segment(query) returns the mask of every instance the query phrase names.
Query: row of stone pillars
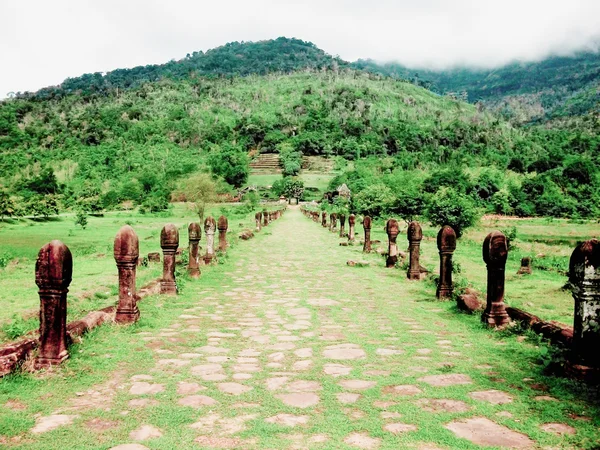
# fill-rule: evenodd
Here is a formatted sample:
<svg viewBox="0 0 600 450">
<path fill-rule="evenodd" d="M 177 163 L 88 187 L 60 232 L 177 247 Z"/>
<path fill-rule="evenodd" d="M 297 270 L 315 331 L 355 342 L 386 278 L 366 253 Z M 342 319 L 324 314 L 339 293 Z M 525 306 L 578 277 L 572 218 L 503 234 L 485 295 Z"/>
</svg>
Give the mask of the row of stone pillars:
<svg viewBox="0 0 600 450">
<path fill-rule="evenodd" d="M 269 223 L 280 218 L 285 210 L 280 210 L 270 211 L 264 210 L 261 212 L 257 212 L 255 215 L 256 231 L 261 231 L 261 228 L 269 225 Z"/>
</svg>

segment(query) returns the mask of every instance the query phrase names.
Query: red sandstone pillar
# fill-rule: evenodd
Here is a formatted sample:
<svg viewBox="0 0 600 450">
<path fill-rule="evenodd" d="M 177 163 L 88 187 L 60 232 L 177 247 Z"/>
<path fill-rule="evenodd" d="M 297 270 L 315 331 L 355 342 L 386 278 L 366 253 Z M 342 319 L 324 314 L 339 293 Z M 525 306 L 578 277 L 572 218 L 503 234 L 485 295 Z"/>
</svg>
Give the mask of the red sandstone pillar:
<svg viewBox="0 0 600 450">
<path fill-rule="evenodd" d="M 201 273 L 199 268 L 200 264 L 199 249 L 199 242 L 201 239 L 201 226 L 197 223 L 190 223 L 188 227 L 189 253 L 188 270 L 188 274 L 193 278 L 198 278 Z"/>
<path fill-rule="evenodd" d="M 355 221 L 356 219 L 354 214 L 351 214 L 348 219 L 349 228 L 348 237 L 348 241 L 352 243 L 354 242 L 355 238 Z"/>
<path fill-rule="evenodd" d="M 228 228 L 228 221 L 226 217 L 222 215 L 218 220 L 219 240 L 219 249 L 222 253 L 226 253 L 227 245 L 227 236 L 226 236 Z"/>
<path fill-rule="evenodd" d="M 321 214 L 321 222 L 322 226 L 326 228 L 327 226 L 327 212 L 323 211 Z"/>
<path fill-rule="evenodd" d="M 139 241 L 134 229 L 127 224 L 120 229 L 115 238 L 114 243 L 114 257 L 118 268 L 119 284 L 119 299 L 115 319 L 116 323 L 134 323 L 139 319 L 140 313 L 138 308 L 135 294 L 136 286 L 136 273 L 137 263 L 139 256 Z"/>
<path fill-rule="evenodd" d="M 420 263 L 419 259 L 420 255 L 420 242 L 422 239 L 422 229 L 418 222 L 414 221 L 409 224 L 407 232 L 407 236 L 409 243 L 410 263 L 407 275 L 409 280 L 420 280 Z"/>
<path fill-rule="evenodd" d="M 436 297 L 440 299 L 451 298 L 453 291 L 452 273 L 453 269 L 452 257 L 456 247 L 456 234 L 452 227 L 446 225 L 441 228 L 437 236 L 437 242 L 440 258 L 440 272 L 439 281 L 436 294 Z"/>
<path fill-rule="evenodd" d="M 41 248 L 39 252 L 35 270 L 36 276 L 36 283 L 39 288 L 40 306 L 40 338 L 39 353 L 33 366 L 38 369 L 56 365 L 68 358 L 66 335 L 67 301 L 68 288 L 72 278 L 72 256 L 68 247 L 58 240 L 54 240 Z"/>
<path fill-rule="evenodd" d="M 492 231 L 485 239 L 483 245 L 483 259 L 487 266 L 487 303 L 486 308 L 482 316 L 482 321 L 492 326 L 502 326 L 510 322 L 509 317 L 505 310 L 504 298 L 505 282 L 505 267 L 508 253 L 507 240 L 504 234 L 499 231 Z"/>
<path fill-rule="evenodd" d="M 340 223 L 340 227 L 339 236 L 340 238 L 344 237 L 345 227 L 346 217 L 344 214 L 340 214 L 339 217 Z"/>
<path fill-rule="evenodd" d="M 175 277 L 175 263 L 176 253 L 179 243 L 179 235 L 177 227 L 173 224 L 166 224 L 161 231 L 161 246 L 163 253 L 163 276 L 160 283 L 160 294 L 177 294 L 177 287 Z"/>
<path fill-rule="evenodd" d="M 268 212 L 265 210 L 264 210 L 262 215 L 263 217 L 263 226 L 268 226 L 269 222 Z"/>
<path fill-rule="evenodd" d="M 364 235 L 364 239 L 363 252 L 368 253 L 370 253 L 371 249 L 371 243 L 370 236 L 372 219 L 368 216 L 365 216 L 363 220 Z"/>
<path fill-rule="evenodd" d="M 397 237 L 399 233 L 399 229 L 397 220 L 393 219 L 389 219 L 386 223 L 386 232 L 388 236 L 388 256 L 386 260 L 386 267 L 390 268 L 394 267 L 398 259 L 398 251 L 396 241 Z"/>
<path fill-rule="evenodd" d="M 205 219 L 204 225 L 204 229 L 206 237 L 207 243 L 207 252 L 204 258 L 206 263 L 210 263 L 215 256 L 214 243 L 214 237 L 216 229 L 216 223 L 214 219 L 210 216 Z"/>
<path fill-rule="evenodd" d="M 262 214 L 261 212 L 257 212 L 255 215 L 256 229 L 256 231 L 261 231 Z"/>
</svg>

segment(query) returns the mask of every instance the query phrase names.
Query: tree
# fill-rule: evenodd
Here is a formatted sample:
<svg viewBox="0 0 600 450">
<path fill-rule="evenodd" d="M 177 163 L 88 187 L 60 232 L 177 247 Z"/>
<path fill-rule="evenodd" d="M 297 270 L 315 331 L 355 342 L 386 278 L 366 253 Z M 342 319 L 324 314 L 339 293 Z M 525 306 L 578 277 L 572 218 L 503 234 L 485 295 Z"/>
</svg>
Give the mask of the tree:
<svg viewBox="0 0 600 450">
<path fill-rule="evenodd" d="M 182 184 L 182 192 L 184 195 L 186 200 L 193 203 L 194 210 L 198 214 L 200 222 L 202 222 L 204 218 L 204 214 L 207 203 L 214 202 L 216 199 L 216 184 L 210 174 L 204 173 L 198 173 L 188 178 Z"/>
<path fill-rule="evenodd" d="M 15 205 L 9 194 L 5 190 L 0 190 L 0 216 L 3 221 L 5 216 L 12 217 L 15 212 Z"/>
<path fill-rule="evenodd" d="M 454 188 L 443 187 L 432 196 L 426 210 L 426 215 L 433 226 L 440 226 L 449 225 L 455 230 L 457 237 L 461 237 L 464 231 L 476 223 L 478 216 L 477 210 L 473 201 L 471 198 L 458 192 Z"/>
<path fill-rule="evenodd" d="M 228 183 L 236 187 L 241 187 L 247 181 L 249 173 L 249 160 L 247 154 L 231 144 L 224 144 L 220 146 L 216 144 L 211 151 L 207 161 L 212 173 L 222 178 Z"/>
</svg>

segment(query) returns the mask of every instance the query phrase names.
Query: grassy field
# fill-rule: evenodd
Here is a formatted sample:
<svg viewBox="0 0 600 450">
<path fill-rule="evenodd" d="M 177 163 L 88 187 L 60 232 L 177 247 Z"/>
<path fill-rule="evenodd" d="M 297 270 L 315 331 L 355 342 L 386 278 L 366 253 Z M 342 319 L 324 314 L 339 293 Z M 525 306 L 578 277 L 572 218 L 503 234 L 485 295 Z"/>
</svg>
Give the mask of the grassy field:
<svg viewBox="0 0 600 450">
<path fill-rule="evenodd" d="M 72 215 L 63 215 L 44 221 L 23 220 L 0 223 L 0 255 L 7 263 L 6 267 L 0 270 L 0 304 L 2 308 L 0 315 L 0 341 L 8 339 L 25 331 L 36 329 L 38 325 L 39 299 L 35 282 L 35 263 L 39 249 L 53 239 L 62 240 L 70 249 L 74 258 L 73 279 L 69 289 L 68 306 L 69 321 L 83 316 L 87 312 L 107 306 L 116 300 L 118 293 L 118 276 L 113 254 L 113 241 L 118 230 L 125 224 L 131 225 L 138 235 L 140 243 L 140 256 L 145 256 L 150 252 L 160 252 L 160 232 L 165 223 L 173 223 L 180 228 L 180 247 L 187 247 L 187 225 L 198 218 L 191 209 L 182 204 L 175 204 L 170 212 L 144 215 L 133 212 L 110 212 L 101 217 L 89 217 L 86 229 L 76 226 Z M 241 208 L 214 206 L 206 212 L 217 218 L 224 213 L 229 217 L 230 240 L 237 241 L 237 232 L 244 228 L 254 228 L 254 212 L 247 212 Z M 162 274 L 162 264 L 151 264 L 147 267 L 138 267 L 137 282 L 139 288 Z M 205 237 L 199 244 L 204 247 Z"/>
<path fill-rule="evenodd" d="M 325 191 L 330 181 L 335 175 L 335 173 L 326 174 L 324 173 L 300 173 L 299 178 L 305 183 L 305 187 L 318 189 L 321 191 Z M 253 174 L 249 176 L 248 185 L 265 186 L 271 186 L 277 180 L 282 178 L 282 174 Z"/>
<path fill-rule="evenodd" d="M 575 382 L 545 375 L 540 355 L 543 346 L 533 334 L 523 341 L 513 334 L 488 330 L 474 317 L 457 313 L 451 302 L 439 303 L 432 298 L 433 286 L 426 282 L 409 282 L 400 270 L 383 268 L 377 255 L 363 255 L 359 246 L 339 247 L 337 237 L 292 210 L 252 240 L 235 245 L 219 265 L 207 267 L 199 280 L 181 279 L 182 291 L 177 297 L 151 296 L 140 302 L 141 320 L 133 326 L 102 325 L 71 348 L 71 358 L 49 374 L 16 374 L 0 381 L 0 444 L 20 450 L 105 449 L 135 441 L 150 449 L 199 448 L 290 449 L 294 448 L 355 449 L 360 441 L 364 448 L 474 450 L 483 447 L 448 430 L 449 425 L 485 418 L 501 430 L 500 440 L 517 436 L 531 448 L 592 449 L 597 445 L 600 414 L 591 390 Z M 369 259 L 371 267 L 347 267 L 347 259 Z M 51 431 L 39 432 L 56 414 L 63 422 Z M 558 425 L 568 429 L 569 434 L 555 434 Z M 432 253 L 426 242 L 424 257 Z"/>
</svg>

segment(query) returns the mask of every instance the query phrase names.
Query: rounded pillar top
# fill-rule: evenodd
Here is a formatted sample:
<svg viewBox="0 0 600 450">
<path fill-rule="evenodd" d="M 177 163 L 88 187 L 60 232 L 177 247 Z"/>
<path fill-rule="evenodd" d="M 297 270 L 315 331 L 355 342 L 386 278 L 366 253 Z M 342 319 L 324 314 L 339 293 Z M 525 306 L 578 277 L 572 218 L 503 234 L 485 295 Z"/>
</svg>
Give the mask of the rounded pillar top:
<svg viewBox="0 0 600 450">
<path fill-rule="evenodd" d="M 363 227 L 366 229 L 371 229 L 372 221 L 371 217 L 369 216 L 365 216 L 363 220 Z"/>
<path fill-rule="evenodd" d="M 201 228 L 199 224 L 195 222 L 194 223 L 190 223 L 188 227 L 188 236 L 189 240 L 200 240 L 201 238 Z"/>
<path fill-rule="evenodd" d="M 161 233 L 160 242 L 161 248 L 166 249 L 177 248 L 179 244 L 179 233 L 177 227 L 173 224 L 168 224 L 163 227 Z"/>
<path fill-rule="evenodd" d="M 438 250 L 444 252 L 453 252 L 456 248 L 456 242 L 457 238 L 454 230 L 450 225 L 445 225 L 439 230 L 437 237 L 437 242 Z"/>
<path fill-rule="evenodd" d="M 385 230 L 389 238 L 396 238 L 399 233 L 399 228 L 398 223 L 396 219 L 390 219 L 386 222 L 386 226 Z"/>
<path fill-rule="evenodd" d="M 134 262 L 139 256 L 139 240 L 137 235 L 131 226 L 125 224 L 118 232 L 114 241 L 114 257 L 117 262 Z"/>
<path fill-rule="evenodd" d="M 350 225 L 354 225 L 356 220 L 356 218 L 354 214 L 350 214 L 350 216 L 348 218 L 348 222 Z"/>
<path fill-rule="evenodd" d="M 339 220 L 343 223 L 345 222 L 346 218 L 347 217 L 343 214 L 340 214 L 339 216 Z"/>
<path fill-rule="evenodd" d="M 337 214 L 335 213 L 331 213 L 330 216 L 332 220 L 337 220 Z"/>
<path fill-rule="evenodd" d="M 409 225 L 407 231 L 407 237 L 408 241 L 412 242 L 413 241 L 421 241 L 423 236 L 422 231 L 422 229 L 419 223 L 415 221 L 411 221 Z"/>
<path fill-rule="evenodd" d="M 211 216 L 209 216 L 205 219 L 204 224 L 204 229 L 205 233 L 209 232 L 214 232 L 216 228 L 216 224 L 215 219 Z"/>
<path fill-rule="evenodd" d="M 59 240 L 54 240 L 40 248 L 35 268 L 36 284 L 41 288 L 67 289 L 72 279 L 72 268 L 73 266 L 72 255 L 68 247 Z"/>
<path fill-rule="evenodd" d="M 581 281 L 586 277 L 586 273 L 590 268 L 595 272 L 600 266 L 600 241 L 593 239 L 584 242 L 577 246 L 571 255 L 569 267 L 569 280 L 573 282 Z"/>
<path fill-rule="evenodd" d="M 327 212 L 325 211 L 322 212 L 322 217 L 326 218 L 327 216 Z"/>
<path fill-rule="evenodd" d="M 218 229 L 221 230 L 227 230 L 228 228 L 228 222 L 227 218 L 223 215 L 219 217 L 218 222 Z"/>
<path fill-rule="evenodd" d="M 255 214 L 255 219 L 260 220 L 262 218 L 262 214 L 260 211 Z"/>
<path fill-rule="evenodd" d="M 483 260 L 488 265 L 504 267 L 507 259 L 508 251 L 507 239 L 501 231 L 495 230 L 488 234 L 484 240 L 483 247 Z"/>
</svg>

